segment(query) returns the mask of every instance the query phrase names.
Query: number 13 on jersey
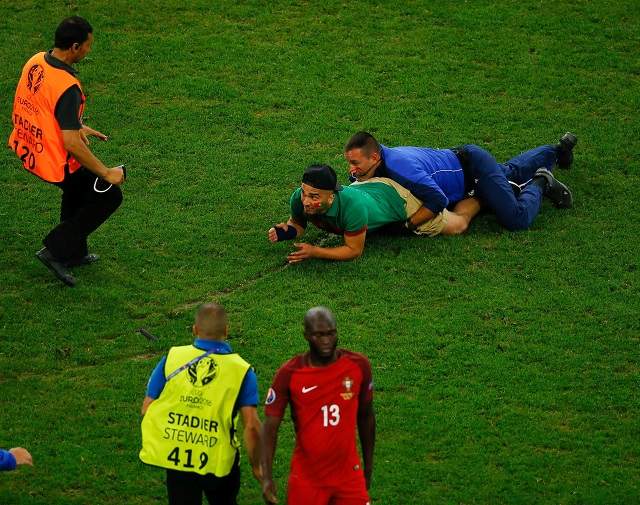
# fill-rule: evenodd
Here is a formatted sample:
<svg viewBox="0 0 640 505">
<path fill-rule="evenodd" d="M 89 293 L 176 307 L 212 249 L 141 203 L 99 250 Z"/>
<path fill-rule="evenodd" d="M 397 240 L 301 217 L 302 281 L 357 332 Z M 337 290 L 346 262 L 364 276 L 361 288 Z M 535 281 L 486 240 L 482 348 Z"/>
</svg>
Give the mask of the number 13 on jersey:
<svg viewBox="0 0 640 505">
<path fill-rule="evenodd" d="M 340 423 L 340 410 L 339 406 L 335 404 L 330 405 L 322 405 L 321 409 L 323 416 L 323 427 L 336 426 Z"/>
</svg>

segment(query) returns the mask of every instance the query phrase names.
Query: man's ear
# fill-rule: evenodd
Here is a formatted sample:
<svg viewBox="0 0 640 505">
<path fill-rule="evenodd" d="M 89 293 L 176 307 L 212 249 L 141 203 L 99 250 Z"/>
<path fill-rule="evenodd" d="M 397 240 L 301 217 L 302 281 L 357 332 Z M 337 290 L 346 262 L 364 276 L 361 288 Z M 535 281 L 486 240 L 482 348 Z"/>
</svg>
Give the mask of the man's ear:
<svg viewBox="0 0 640 505">
<path fill-rule="evenodd" d="M 197 337 L 198 335 L 198 328 L 196 324 L 193 324 L 192 327 L 192 331 L 193 335 Z"/>
</svg>

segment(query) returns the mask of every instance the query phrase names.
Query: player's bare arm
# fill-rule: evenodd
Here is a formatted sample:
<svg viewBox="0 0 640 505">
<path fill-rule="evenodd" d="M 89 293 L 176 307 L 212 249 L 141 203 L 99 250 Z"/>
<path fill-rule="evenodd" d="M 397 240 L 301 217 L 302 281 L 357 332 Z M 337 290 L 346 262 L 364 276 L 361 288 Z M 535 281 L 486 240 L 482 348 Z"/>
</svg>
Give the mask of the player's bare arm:
<svg viewBox="0 0 640 505">
<path fill-rule="evenodd" d="M 289 218 L 288 223 L 278 223 L 268 230 L 268 238 L 271 243 L 273 243 L 284 240 L 291 240 L 301 236 L 304 234 L 305 228 L 301 225 L 293 220 L 293 218 Z"/>
<path fill-rule="evenodd" d="M 245 446 L 255 479 L 261 482 L 262 477 L 260 451 L 261 447 L 260 439 L 262 426 L 257 413 L 257 408 L 253 406 L 240 407 L 240 412 L 244 428 L 243 435 Z"/>
<path fill-rule="evenodd" d="M 121 167 L 107 168 L 90 150 L 87 146 L 79 130 L 62 130 L 63 143 L 66 150 L 81 164 L 97 176 L 112 184 L 119 185 L 124 181 L 124 174 Z"/>
<path fill-rule="evenodd" d="M 298 250 L 291 253 L 287 258 L 290 263 L 298 263 L 307 259 L 314 258 L 331 260 L 346 261 L 360 257 L 364 250 L 366 235 L 366 230 L 363 231 L 357 235 L 344 235 L 344 245 L 330 248 L 314 246 L 310 244 L 302 243 L 295 243 L 294 245 Z"/>
<path fill-rule="evenodd" d="M 365 480 L 367 489 L 371 488 L 370 487 L 373 468 L 373 460 L 375 441 L 375 433 L 376 429 L 375 422 L 375 415 L 372 401 L 359 406 L 357 419 L 358 431 L 362 453 Z"/>
<path fill-rule="evenodd" d="M 273 461 L 277 444 L 278 431 L 282 418 L 273 416 L 266 416 L 262 429 L 261 443 L 262 447 L 261 453 L 262 463 L 262 486 L 263 498 L 266 504 L 274 504 L 278 503 L 275 484 L 272 479 L 272 473 Z"/>
</svg>

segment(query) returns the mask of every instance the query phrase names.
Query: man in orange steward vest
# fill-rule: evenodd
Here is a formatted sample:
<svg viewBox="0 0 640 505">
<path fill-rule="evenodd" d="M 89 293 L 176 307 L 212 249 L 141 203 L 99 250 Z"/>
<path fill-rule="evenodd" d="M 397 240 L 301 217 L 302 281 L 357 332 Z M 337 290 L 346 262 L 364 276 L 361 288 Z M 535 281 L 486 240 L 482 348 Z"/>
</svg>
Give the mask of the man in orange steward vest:
<svg viewBox="0 0 640 505">
<path fill-rule="evenodd" d="M 119 187 L 124 181 L 124 166 L 108 168 L 91 151 L 88 146 L 90 135 L 106 142 L 107 136 L 83 124 L 82 116 L 86 99 L 73 64 L 80 62 L 90 51 L 93 41 L 93 29 L 86 20 L 77 15 L 62 21 L 56 30 L 54 48 L 47 52 L 38 53 L 28 60 L 23 69 L 16 91 L 12 116 L 14 128 L 9 139 L 9 146 L 20 159 L 25 169 L 47 182 L 54 184 L 62 190 L 60 223 L 44 238 L 44 248 L 36 253 L 37 258 L 54 273 L 56 277 L 68 286 L 74 286 L 77 281 L 69 269 L 95 262 L 100 258 L 88 252 L 87 239 L 122 203 L 122 194 Z"/>
</svg>

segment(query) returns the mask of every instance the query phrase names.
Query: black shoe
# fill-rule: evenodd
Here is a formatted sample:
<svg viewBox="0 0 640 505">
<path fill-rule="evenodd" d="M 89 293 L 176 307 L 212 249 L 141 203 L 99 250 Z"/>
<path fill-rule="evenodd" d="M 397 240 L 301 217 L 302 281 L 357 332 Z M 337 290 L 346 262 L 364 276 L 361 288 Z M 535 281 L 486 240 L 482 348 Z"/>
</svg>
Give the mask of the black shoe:
<svg viewBox="0 0 640 505">
<path fill-rule="evenodd" d="M 100 257 L 99 255 L 91 253 L 84 256 L 78 259 L 65 262 L 64 265 L 68 268 L 78 267 L 83 266 L 89 265 L 99 261 Z"/>
<path fill-rule="evenodd" d="M 560 169 L 569 169 L 573 161 L 573 149 L 578 141 L 577 137 L 574 133 L 566 132 L 561 138 L 557 147 L 557 164 Z"/>
<path fill-rule="evenodd" d="M 543 182 L 543 192 L 544 196 L 548 197 L 557 208 L 571 208 L 573 203 L 572 195 L 571 192 L 567 186 L 556 179 L 550 171 L 545 168 L 539 168 L 534 175 L 534 182 Z"/>
<path fill-rule="evenodd" d="M 36 257 L 61 281 L 66 285 L 72 287 L 76 285 L 76 280 L 72 274 L 67 269 L 65 265 L 61 262 L 57 261 L 48 249 L 44 247 L 36 253 Z"/>
</svg>

